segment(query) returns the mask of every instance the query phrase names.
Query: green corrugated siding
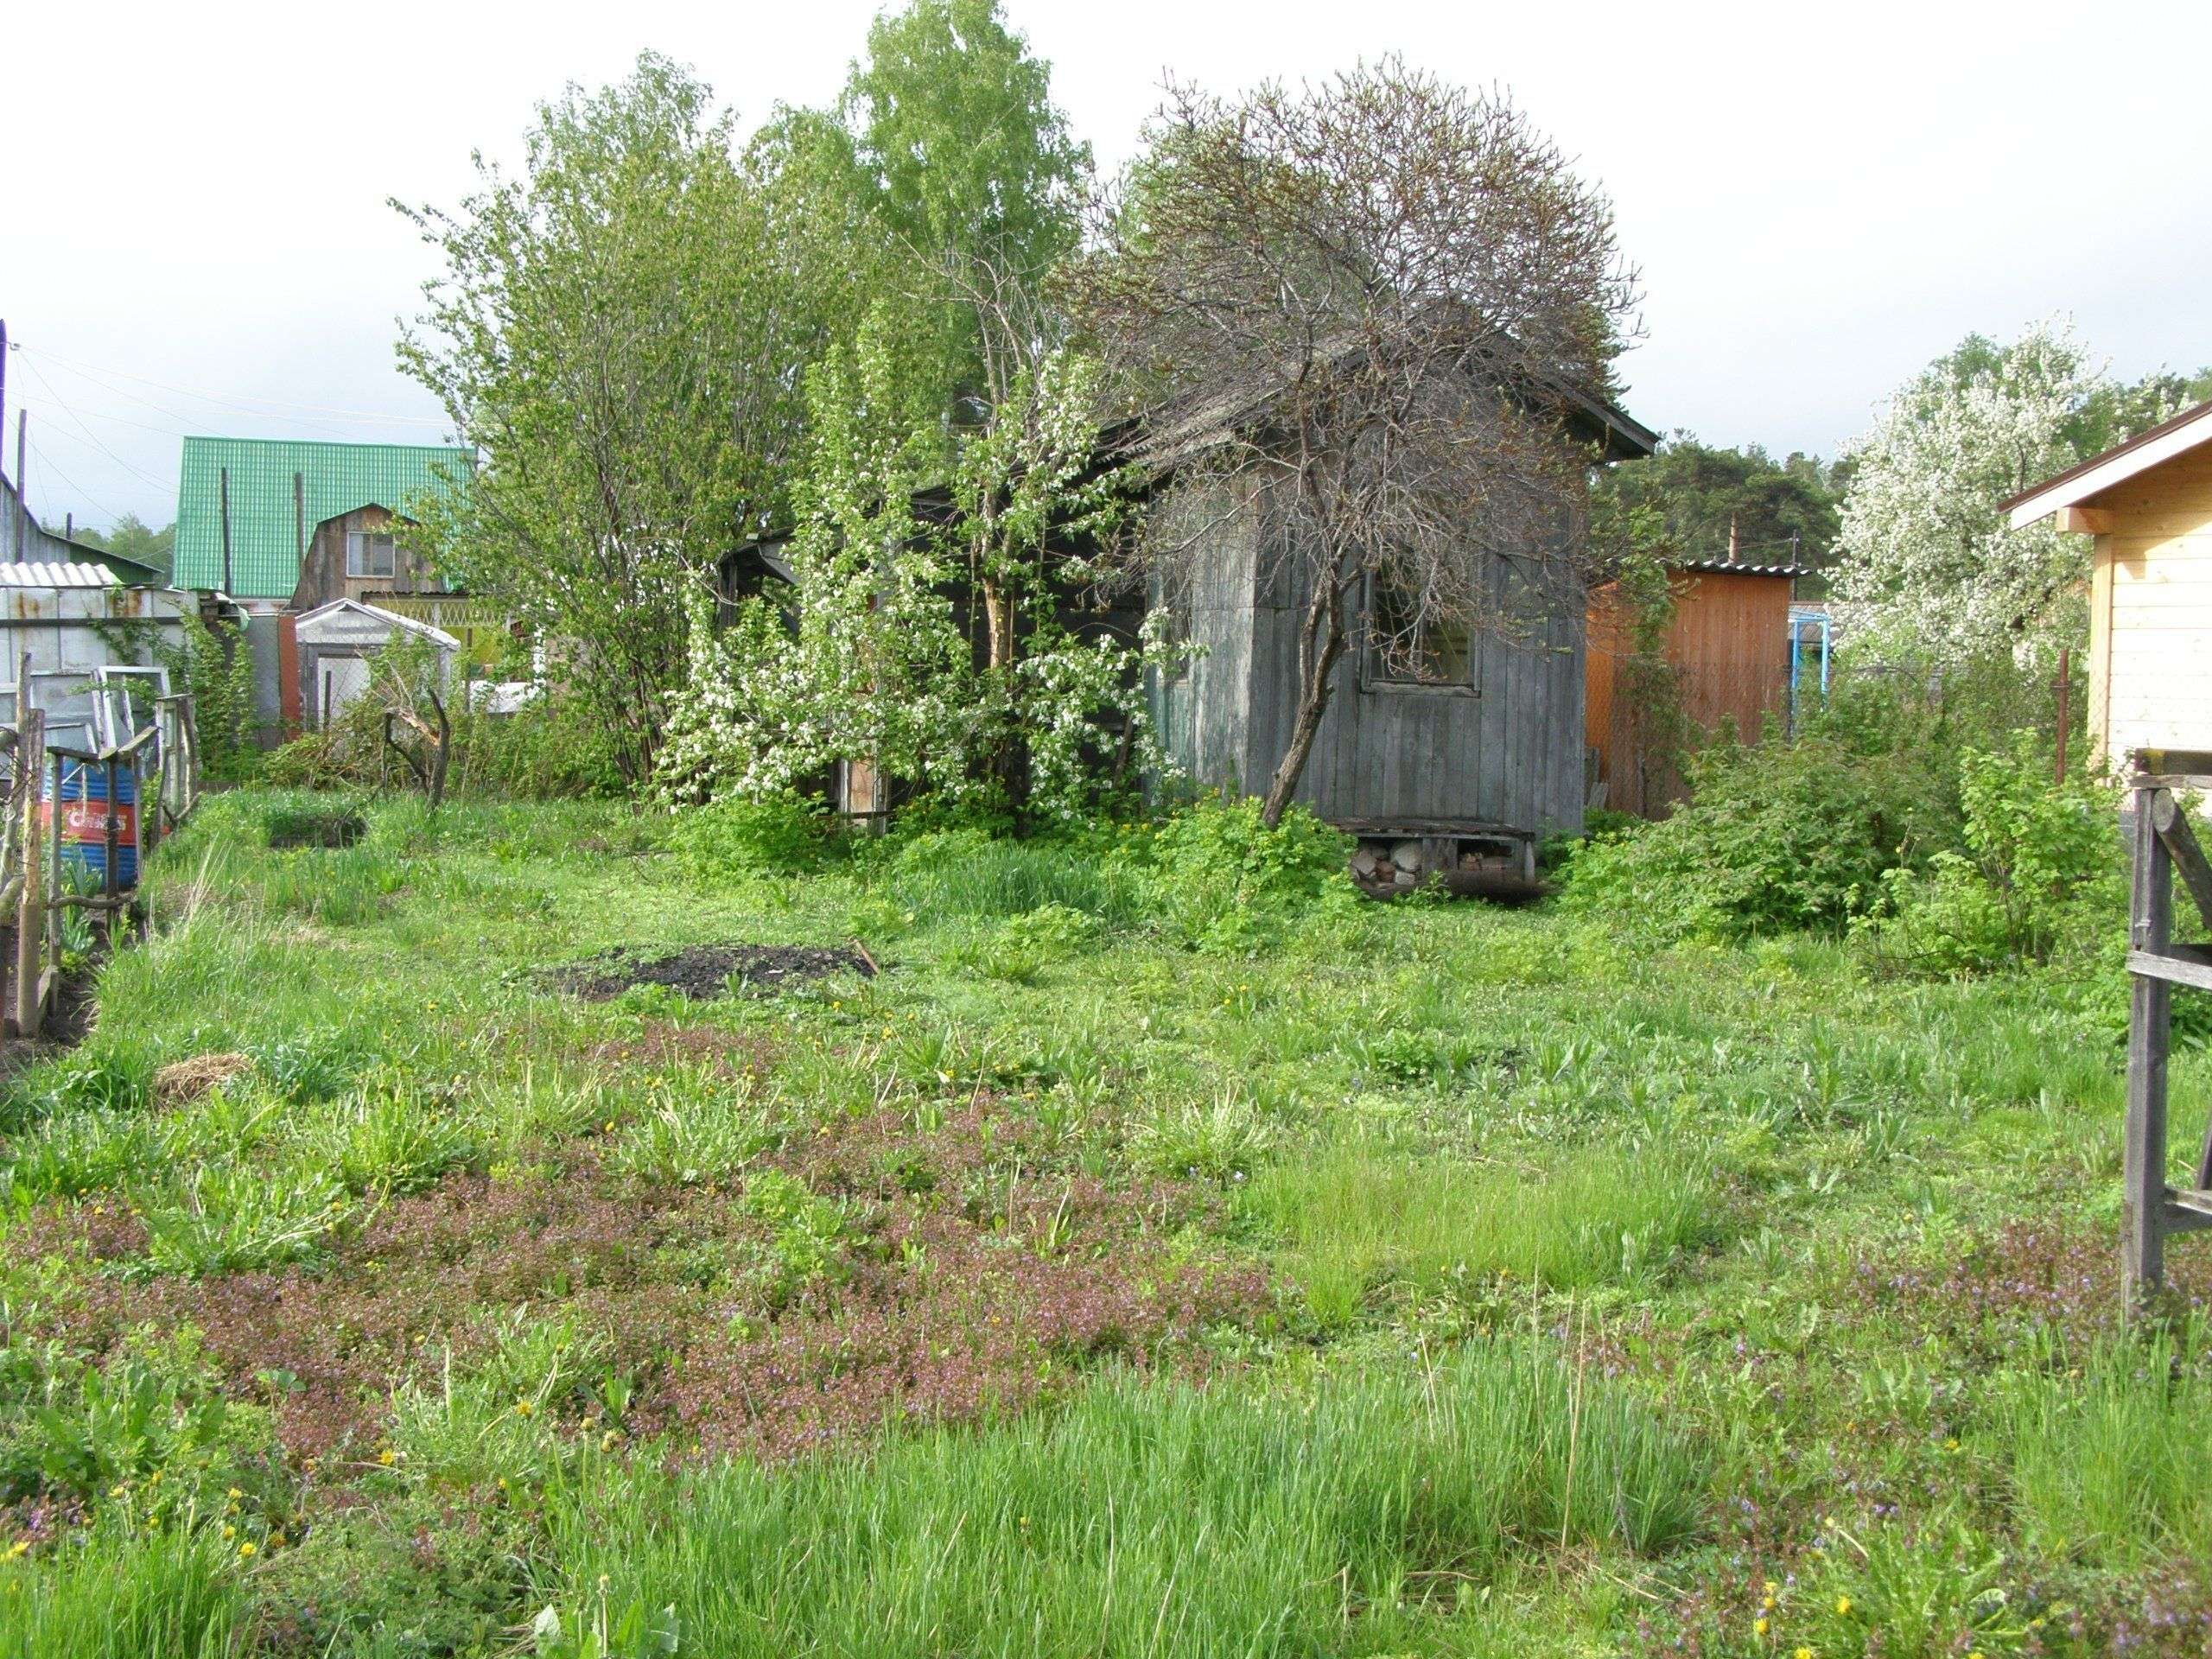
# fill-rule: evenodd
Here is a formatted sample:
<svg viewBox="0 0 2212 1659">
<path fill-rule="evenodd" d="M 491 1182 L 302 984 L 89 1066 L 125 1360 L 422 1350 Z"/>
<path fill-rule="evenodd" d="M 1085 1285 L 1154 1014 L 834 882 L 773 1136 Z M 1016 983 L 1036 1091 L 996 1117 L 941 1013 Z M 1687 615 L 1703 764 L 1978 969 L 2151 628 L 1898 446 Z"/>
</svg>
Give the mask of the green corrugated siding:
<svg viewBox="0 0 2212 1659">
<path fill-rule="evenodd" d="M 220 493 L 222 472 L 228 468 L 232 554 L 231 594 L 238 598 L 289 599 L 298 583 L 299 559 L 293 482 L 296 472 L 302 476 L 307 535 L 325 520 L 372 504 L 404 514 L 416 497 L 445 486 L 440 474 L 456 478 L 472 467 L 473 454 L 465 448 L 186 436 L 183 445 L 174 569 L 177 586 L 210 589 L 224 586 Z"/>
</svg>

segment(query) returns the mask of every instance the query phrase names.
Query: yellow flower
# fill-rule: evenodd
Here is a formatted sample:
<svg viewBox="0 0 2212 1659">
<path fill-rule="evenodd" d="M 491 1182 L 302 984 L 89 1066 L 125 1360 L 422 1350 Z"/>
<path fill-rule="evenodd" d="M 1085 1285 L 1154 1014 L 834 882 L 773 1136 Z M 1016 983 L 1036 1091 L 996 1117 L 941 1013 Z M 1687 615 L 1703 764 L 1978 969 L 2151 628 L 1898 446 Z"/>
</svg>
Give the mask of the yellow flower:
<svg viewBox="0 0 2212 1659">
<path fill-rule="evenodd" d="M 1754 1620 L 1753 1628 L 1756 1635 L 1764 1637 L 1768 1632 L 1770 1622 L 1766 1617 L 1762 1616 Z"/>
<path fill-rule="evenodd" d="M 1765 1593 L 1770 1597 L 1777 1595 L 1781 1586 L 1777 1581 L 1768 1578 L 1764 1583 L 1763 1588 Z"/>
<path fill-rule="evenodd" d="M 390 1466 L 395 1462 L 396 1453 L 392 1448 L 385 1447 L 378 1453 L 378 1461 L 382 1465 Z"/>
<path fill-rule="evenodd" d="M 1942 1448 L 1948 1452 L 1957 1452 L 1961 1448 L 1961 1442 L 1955 1438 L 1946 1439 Z"/>
<path fill-rule="evenodd" d="M 241 1558 L 249 1558 L 256 1554 L 256 1546 L 251 1540 L 239 1543 L 238 1553 Z"/>
<path fill-rule="evenodd" d="M 1813 1649 L 1807 1646 L 1801 1645 L 1794 1650 L 1793 1659 L 1815 1659 Z"/>
<path fill-rule="evenodd" d="M 1852 1609 L 1852 1602 L 1847 1595 L 1839 1595 L 1835 1604 L 1835 1611 L 1840 1615 L 1848 1615 Z"/>
<path fill-rule="evenodd" d="M 8 1553 L 8 1559 L 17 1559 L 27 1554 L 31 1547 L 29 1539 L 18 1539 L 10 1545 Z"/>
<path fill-rule="evenodd" d="M 110 1489 L 108 1496 L 112 1498 L 122 1498 L 127 1494 L 127 1486 L 123 1484 L 119 1484 Z"/>
<path fill-rule="evenodd" d="M 517 1400 L 514 1408 L 517 1415 L 527 1418 L 534 1414 L 535 1405 L 528 1400 Z"/>
<path fill-rule="evenodd" d="M 241 1489 L 232 1486 L 227 1490 L 226 1496 L 231 1500 L 237 1501 L 242 1498 L 244 1495 Z"/>
<path fill-rule="evenodd" d="M 237 1531 L 235 1525 L 226 1525 L 222 1531 L 222 1535 L 226 1541 L 235 1538 Z"/>
<path fill-rule="evenodd" d="M 1763 1611 L 1770 1611 L 1774 1610 L 1777 1605 L 1777 1599 L 1770 1594 L 1764 1598 L 1761 1605 Z"/>
</svg>

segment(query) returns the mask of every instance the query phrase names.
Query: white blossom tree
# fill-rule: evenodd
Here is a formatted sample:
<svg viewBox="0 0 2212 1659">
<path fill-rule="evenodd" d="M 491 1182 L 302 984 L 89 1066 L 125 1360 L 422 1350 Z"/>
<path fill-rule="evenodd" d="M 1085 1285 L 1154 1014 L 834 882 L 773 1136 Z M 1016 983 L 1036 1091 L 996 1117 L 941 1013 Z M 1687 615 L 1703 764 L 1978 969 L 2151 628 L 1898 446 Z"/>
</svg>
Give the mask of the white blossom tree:
<svg viewBox="0 0 2212 1659">
<path fill-rule="evenodd" d="M 1846 451 L 1853 469 L 1843 509 L 1833 590 L 1838 619 L 1860 648 L 1945 668 L 2001 652 L 2022 656 L 2079 632 L 2089 554 L 2086 540 L 2045 525 L 2011 530 L 2000 505 L 2008 498 L 2080 460 L 2068 441 L 2069 423 L 2099 386 L 2102 372 L 2064 321 L 2039 322 L 2002 348 L 1976 342 L 1932 365 L 1894 395 L 1871 432 Z"/>
<path fill-rule="evenodd" d="M 760 798 L 791 791 L 835 762 L 857 763 L 942 803 L 1017 810 L 1046 822 L 1078 817 L 1106 794 L 1166 769 L 1144 704 L 1145 671 L 1166 664 L 1167 647 L 1151 626 L 1137 642 L 1076 636 L 1059 618 L 1060 599 L 1092 573 L 1055 547 L 1109 535 L 1127 502 L 1119 479 L 1096 464 L 1097 370 L 1060 351 L 1013 377 L 988 422 L 953 435 L 948 463 L 943 435 L 898 389 L 912 385 L 883 328 L 868 327 L 853 364 L 830 363 L 811 377 L 812 457 L 797 491 L 800 518 L 786 552 L 789 587 L 743 605 L 734 626 L 717 632 L 703 600 L 694 609 L 689 683 L 675 698 L 659 775 L 672 799 Z M 942 523 L 915 510 L 930 485 L 944 486 L 951 509 Z"/>
</svg>

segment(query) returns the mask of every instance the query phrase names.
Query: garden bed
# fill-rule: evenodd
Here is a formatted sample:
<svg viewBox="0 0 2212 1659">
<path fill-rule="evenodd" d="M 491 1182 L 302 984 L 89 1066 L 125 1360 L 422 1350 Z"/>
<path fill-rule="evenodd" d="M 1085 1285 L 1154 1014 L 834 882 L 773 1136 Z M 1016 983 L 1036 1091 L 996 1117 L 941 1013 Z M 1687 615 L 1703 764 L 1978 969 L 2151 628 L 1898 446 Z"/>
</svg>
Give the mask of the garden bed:
<svg viewBox="0 0 2212 1659">
<path fill-rule="evenodd" d="M 734 944 L 690 947 L 664 955 L 644 957 L 625 950 L 610 950 L 560 969 L 553 977 L 559 988 L 588 1001 L 607 1001 L 636 986 L 663 986 L 694 1000 L 708 1000 L 730 994 L 768 995 L 846 972 L 873 978 L 876 968 L 867 957 L 853 950 L 805 946 Z"/>
</svg>

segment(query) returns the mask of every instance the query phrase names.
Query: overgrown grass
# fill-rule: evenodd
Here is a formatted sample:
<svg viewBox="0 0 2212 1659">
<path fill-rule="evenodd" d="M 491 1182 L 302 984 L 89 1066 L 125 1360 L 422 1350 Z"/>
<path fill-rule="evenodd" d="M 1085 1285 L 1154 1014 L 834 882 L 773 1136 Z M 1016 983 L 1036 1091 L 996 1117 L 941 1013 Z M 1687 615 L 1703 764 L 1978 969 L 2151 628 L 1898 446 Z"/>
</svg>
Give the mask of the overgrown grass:
<svg viewBox="0 0 2212 1659">
<path fill-rule="evenodd" d="M 686 1648 L 728 1656 L 803 1651 L 1057 1656 L 1389 1650 L 1472 1604 L 1506 1559 L 1567 1544 L 1649 1553 L 1680 1542 L 1695 1526 L 1707 1474 L 1694 1448 L 1648 1403 L 1518 1341 L 1476 1344 L 1426 1370 L 1329 1379 L 1302 1395 L 1119 1382 L 1095 1388 L 1065 1413 L 970 1437 L 935 1434 L 892 1440 L 869 1459 L 817 1463 L 779 1472 L 728 1466 L 690 1479 L 575 1483 L 555 1504 L 557 1576 L 547 1586 L 568 1653 L 646 1653 L 672 1631 Z"/>
<path fill-rule="evenodd" d="M 0 1659 L 227 1659 L 238 1652 L 247 1599 L 233 1554 L 211 1529 L 184 1527 L 131 1538 L 117 1529 L 102 1529 L 52 1562 L 0 1561 Z"/>
<path fill-rule="evenodd" d="M 1380 1146 L 1352 1143 L 1286 1160 L 1267 1170 L 1251 1188 L 1252 1211 L 1287 1239 L 1287 1263 L 1317 1315 L 1331 1325 L 1348 1324 L 1374 1294 L 1395 1289 L 1426 1295 L 1452 1287 L 1484 1290 L 1499 1274 L 1514 1280 L 1531 1294 L 1638 1279 L 1726 1236 L 1726 1205 L 1711 1181 L 1679 1151 L 1630 1157 L 1606 1147 L 1568 1151 L 1547 1169 L 1513 1163 L 1473 1164 L 1440 1157 L 1414 1160 Z"/>
<path fill-rule="evenodd" d="M 2146 1335 L 2117 1319 L 2118 1051 L 2102 990 L 2050 969 L 1954 982 L 1893 976 L 1833 938 L 1662 948 L 1553 911 L 1345 903 L 1313 834 L 1268 842 L 1232 814 L 1168 840 L 1118 828 L 1078 845 L 946 836 L 834 856 L 810 875 L 700 882 L 654 823 L 617 806 L 372 804 L 357 846 L 270 850 L 269 815 L 321 802 L 225 795 L 152 862 L 156 938 L 105 966 L 90 1038 L 0 1082 L 0 1659 L 30 1652 L 416 1654 L 696 1652 L 1580 1653 L 2107 1652 L 2124 1637 L 2177 1652 L 2212 1605 L 2212 1526 L 2188 1476 L 2211 1428 L 2212 1336 L 2188 1321 Z M 575 1001 L 546 972 L 601 951 L 741 942 L 842 946 L 858 932 L 885 971 L 760 995 Z M 2177 1122 L 2212 1110 L 2212 1063 L 2185 1047 L 2172 1066 Z M 165 1065 L 244 1055 L 196 1096 L 155 1087 Z M 2212 1297 L 2204 1253 L 2174 1244 L 2184 1296 Z"/>
</svg>

